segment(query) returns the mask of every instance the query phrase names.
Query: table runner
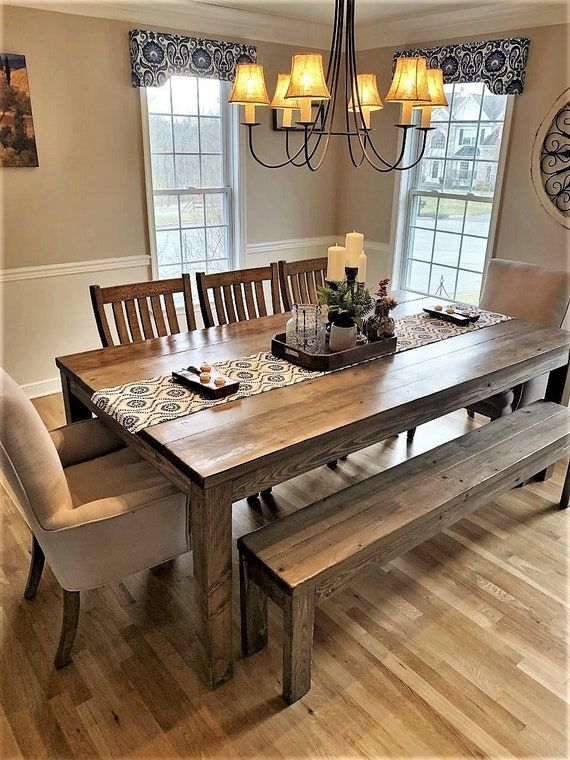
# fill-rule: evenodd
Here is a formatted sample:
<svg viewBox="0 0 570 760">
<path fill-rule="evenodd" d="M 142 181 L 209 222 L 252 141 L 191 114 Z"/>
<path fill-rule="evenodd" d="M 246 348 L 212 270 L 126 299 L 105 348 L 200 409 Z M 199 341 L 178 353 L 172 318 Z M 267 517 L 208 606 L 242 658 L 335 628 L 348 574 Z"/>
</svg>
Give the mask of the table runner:
<svg viewBox="0 0 570 760">
<path fill-rule="evenodd" d="M 100 390 L 94 393 L 91 400 L 99 408 L 118 422 L 131 433 L 137 433 L 150 426 L 243 398 L 319 377 L 327 373 L 304 369 L 274 356 L 269 352 L 260 352 L 249 356 L 211 363 L 218 371 L 241 383 L 237 393 L 218 400 L 205 399 L 191 390 L 172 382 L 171 375 L 164 375 Z M 421 314 L 410 315 L 396 320 L 395 333 L 398 339 L 396 353 L 425 345 L 493 325 L 511 319 L 507 316 L 482 310 L 478 322 L 465 326 L 460 326 Z M 175 365 L 177 355 L 173 355 L 173 371 L 182 368 Z M 366 361 L 377 361 L 381 357 Z"/>
</svg>

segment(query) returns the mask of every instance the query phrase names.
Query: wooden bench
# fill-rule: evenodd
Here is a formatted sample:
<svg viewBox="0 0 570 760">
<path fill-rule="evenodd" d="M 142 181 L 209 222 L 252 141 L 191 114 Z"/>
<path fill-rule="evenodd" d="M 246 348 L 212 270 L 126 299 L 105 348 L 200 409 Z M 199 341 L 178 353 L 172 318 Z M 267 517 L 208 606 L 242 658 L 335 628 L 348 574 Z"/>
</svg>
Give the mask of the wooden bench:
<svg viewBox="0 0 570 760">
<path fill-rule="evenodd" d="M 384 564 L 428 539 L 500 494 L 522 483 L 539 471 L 561 458 L 569 448 L 570 413 L 566 408 L 551 402 L 539 401 L 311 505 L 239 539 L 242 628 L 242 646 L 245 656 L 258 651 L 267 643 L 267 596 L 284 610 L 283 698 L 292 704 L 310 689 L 314 612 L 315 604 L 343 586 L 359 573 Z M 567 507 L 570 488 L 567 473 L 560 507 Z"/>
</svg>

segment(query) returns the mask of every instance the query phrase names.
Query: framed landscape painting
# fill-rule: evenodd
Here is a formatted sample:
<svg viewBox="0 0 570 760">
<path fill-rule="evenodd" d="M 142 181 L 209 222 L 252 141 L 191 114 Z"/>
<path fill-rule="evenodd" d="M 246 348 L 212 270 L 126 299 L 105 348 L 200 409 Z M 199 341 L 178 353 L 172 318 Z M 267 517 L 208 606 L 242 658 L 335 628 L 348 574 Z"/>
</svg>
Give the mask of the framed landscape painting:
<svg viewBox="0 0 570 760">
<path fill-rule="evenodd" d="M 27 73 L 25 56 L 20 54 L 0 53 L 0 167 L 38 167 L 38 160 Z"/>
</svg>

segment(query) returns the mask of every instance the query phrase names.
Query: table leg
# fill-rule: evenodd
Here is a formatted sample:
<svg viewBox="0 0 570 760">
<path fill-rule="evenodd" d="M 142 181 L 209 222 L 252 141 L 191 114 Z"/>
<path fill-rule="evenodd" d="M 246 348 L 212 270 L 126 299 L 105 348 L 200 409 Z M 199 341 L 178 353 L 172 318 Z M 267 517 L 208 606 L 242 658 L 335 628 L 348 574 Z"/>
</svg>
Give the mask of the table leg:
<svg viewBox="0 0 570 760">
<path fill-rule="evenodd" d="M 64 406 L 66 421 L 68 424 L 90 418 L 92 417 L 92 412 L 72 393 L 68 376 L 61 371 L 61 381 Z"/>
<path fill-rule="evenodd" d="M 545 399 L 560 404 L 563 402 L 565 386 L 567 381 L 569 367 L 569 363 L 550 372 L 547 387 L 545 394 Z M 535 475 L 531 480 L 542 482 L 550 478 L 553 473 L 554 465 L 551 465 Z"/>
<path fill-rule="evenodd" d="M 233 644 L 232 637 L 232 515 L 231 493 L 228 484 L 204 490 L 194 485 L 191 492 L 191 521 L 195 598 L 194 613 L 196 634 L 200 647 L 202 677 L 209 689 L 214 689 L 232 677 Z"/>
</svg>

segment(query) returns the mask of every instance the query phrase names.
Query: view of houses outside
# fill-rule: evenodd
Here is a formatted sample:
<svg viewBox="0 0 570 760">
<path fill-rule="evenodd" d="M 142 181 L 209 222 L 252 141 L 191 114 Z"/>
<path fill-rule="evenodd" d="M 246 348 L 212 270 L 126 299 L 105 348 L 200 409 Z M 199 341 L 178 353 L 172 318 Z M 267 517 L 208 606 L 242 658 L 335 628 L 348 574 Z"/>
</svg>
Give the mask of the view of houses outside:
<svg viewBox="0 0 570 760">
<path fill-rule="evenodd" d="M 429 133 L 425 154 L 410 183 L 410 224 L 407 236 L 405 282 L 408 289 L 423 293 L 476 303 L 479 297 L 486 253 L 504 122 L 507 96 L 492 95 L 483 84 L 458 84 L 445 86 L 449 107 L 434 109 L 432 120 L 433 131 Z"/>
</svg>

